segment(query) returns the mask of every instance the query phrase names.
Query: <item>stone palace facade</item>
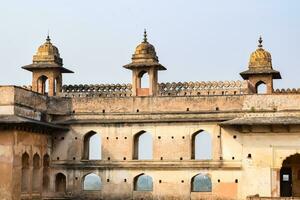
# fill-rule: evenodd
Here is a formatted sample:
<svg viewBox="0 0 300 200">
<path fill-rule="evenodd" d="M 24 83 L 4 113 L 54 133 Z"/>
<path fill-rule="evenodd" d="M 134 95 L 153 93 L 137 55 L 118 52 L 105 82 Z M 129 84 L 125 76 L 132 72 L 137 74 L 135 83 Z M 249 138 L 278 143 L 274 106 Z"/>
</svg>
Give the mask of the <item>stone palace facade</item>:
<svg viewBox="0 0 300 200">
<path fill-rule="evenodd" d="M 149 43 L 145 32 L 143 41 L 137 46 L 131 62 L 123 67 L 132 72 L 132 80 L 130 84 L 69 85 L 63 85 L 63 73 L 74 73 L 63 66 L 63 60 L 48 36 L 45 43 L 39 47 L 32 63 L 21 68 L 32 72 L 32 85 L 27 87 L 0 85 L 0 200 L 50 199 L 61 199 L 146 200 L 247 199 L 296 198 L 300 196 L 300 91 L 296 89 L 273 89 L 273 79 L 281 79 L 280 73 L 272 68 L 271 54 L 263 48 L 261 37 L 257 49 L 251 54 L 248 68 L 240 74 L 243 80 L 232 81 L 190 82 L 164 83 L 158 81 L 158 72 L 167 68 L 159 63 L 154 46 Z M 148 83 L 146 87 L 141 84 L 148 75 Z"/>
</svg>

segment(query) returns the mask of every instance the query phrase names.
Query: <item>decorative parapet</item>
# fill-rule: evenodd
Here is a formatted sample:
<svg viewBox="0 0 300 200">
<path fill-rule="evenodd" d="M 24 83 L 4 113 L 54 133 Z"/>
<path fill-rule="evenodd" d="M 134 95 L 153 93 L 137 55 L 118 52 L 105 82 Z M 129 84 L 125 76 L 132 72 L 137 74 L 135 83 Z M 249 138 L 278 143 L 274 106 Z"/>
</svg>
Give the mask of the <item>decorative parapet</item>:
<svg viewBox="0 0 300 200">
<path fill-rule="evenodd" d="M 209 95 L 230 95 L 247 94 L 248 92 L 248 82 L 246 81 L 222 81 L 216 82 L 218 81 L 209 82 L 211 81 L 205 82 L 201 81 L 203 82 L 186 82 L 180 83 L 182 82 L 174 83 L 160 83 L 159 86 L 159 95 L 164 96 L 188 96 Z"/>
<path fill-rule="evenodd" d="M 188 96 L 211 95 L 230 95 L 249 94 L 249 86 L 248 81 L 220 81 L 218 82 L 214 81 L 212 82 L 195 82 L 161 83 L 158 84 L 158 96 Z M 62 96 L 69 97 L 95 97 L 123 97 L 132 95 L 132 84 L 100 84 L 98 85 L 64 85 L 62 88 Z"/>
<path fill-rule="evenodd" d="M 93 85 L 64 85 L 62 88 L 62 96 L 69 97 L 87 97 L 91 96 L 91 97 L 95 96 L 102 97 L 125 96 L 131 96 L 132 91 L 131 90 L 132 88 L 131 84 L 97 84 Z"/>
<path fill-rule="evenodd" d="M 288 88 L 286 89 L 278 89 L 274 90 L 274 93 L 279 94 L 284 94 L 288 93 L 292 94 L 299 93 L 300 95 L 300 88 L 296 89 L 297 88 Z"/>
</svg>

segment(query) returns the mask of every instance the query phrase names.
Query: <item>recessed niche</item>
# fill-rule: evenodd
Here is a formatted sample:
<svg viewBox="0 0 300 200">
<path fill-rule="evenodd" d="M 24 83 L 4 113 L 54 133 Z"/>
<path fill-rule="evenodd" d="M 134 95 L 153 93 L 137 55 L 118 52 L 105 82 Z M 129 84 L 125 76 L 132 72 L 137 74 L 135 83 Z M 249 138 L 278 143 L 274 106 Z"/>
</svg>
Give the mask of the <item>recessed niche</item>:
<svg viewBox="0 0 300 200">
<path fill-rule="evenodd" d="M 235 135 L 232 137 L 235 139 L 238 137 Z"/>
<path fill-rule="evenodd" d="M 103 108 L 102 113 L 105 113 L 105 110 Z"/>
<path fill-rule="evenodd" d="M 160 160 L 163 160 L 163 157 L 160 157 Z"/>
<path fill-rule="evenodd" d="M 78 180 L 78 177 L 75 177 L 75 180 Z"/>
<path fill-rule="evenodd" d="M 76 160 L 75 156 L 74 158 L 73 156 L 73 160 Z"/>
<path fill-rule="evenodd" d="M 59 156 L 58 158 L 57 156 L 57 160 L 60 160 Z"/>
<path fill-rule="evenodd" d="M 161 139 L 161 136 L 158 136 L 158 139 Z"/>
<path fill-rule="evenodd" d="M 220 160 L 223 160 L 223 157 L 219 157 Z"/>
<path fill-rule="evenodd" d="M 79 138 L 75 137 L 75 141 L 76 140 Z"/>
<path fill-rule="evenodd" d="M 222 136 L 219 135 L 216 137 L 220 138 Z"/>
<path fill-rule="evenodd" d="M 127 137 L 124 137 L 124 139 L 127 139 Z"/>
<path fill-rule="evenodd" d="M 163 180 L 159 180 L 159 183 L 163 182 L 161 181 Z"/>
<path fill-rule="evenodd" d="M 137 109 L 136 112 L 139 112 L 139 109 Z"/>
<path fill-rule="evenodd" d="M 124 179 L 124 182 L 127 182 L 127 179 Z"/>
<path fill-rule="evenodd" d="M 174 136 L 170 137 L 173 139 L 174 139 Z"/>
<path fill-rule="evenodd" d="M 110 160 L 110 157 L 106 158 L 109 160 Z"/>
<path fill-rule="evenodd" d="M 185 136 L 182 136 L 182 139 L 185 139 Z"/>
<path fill-rule="evenodd" d="M 107 179 L 107 182 L 110 182 L 110 179 Z"/>
<path fill-rule="evenodd" d="M 183 160 L 182 156 L 181 158 L 180 156 L 180 160 Z"/>
<path fill-rule="evenodd" d="M 234 158 L 236 157 L 232 157 L 232 160 L 236 159 Z"/>
<path fill-rule="evenodd" d="M 106 137 L 107 140 L 109 140 L 109 137 Z"/>
<path fill-rule="evenodd" d="M 235 183 L 238 183 L 238 179 L 235 179 Z"/>
<path fill-rule="evenodd" d="M 126 160 L 126 157 L 123 157 L 123 160 Z"/>
<path fill-rule="evenodd" d="M 116 137 L 116 140 L 118 140 L 118 137 Z"/>
<path fill-rule="evenodd" d="M 61 137 L 61 140 L 64 140 L 64 137 Z"/>
<path fill-rule="evenodd" d="M 252 158 L 252 155 L 250 154 L 248 154 L 247 158 L 250 159 Z"/>
<path fill-rule="evenodd" d="M 186 111 L 189 111 L 189 108 L 186 108 Z"/>
<path fill-rule="evenodd" d="M 181 180 L 181 183 L 184 183 L 184 180 Z"/>
</svg>

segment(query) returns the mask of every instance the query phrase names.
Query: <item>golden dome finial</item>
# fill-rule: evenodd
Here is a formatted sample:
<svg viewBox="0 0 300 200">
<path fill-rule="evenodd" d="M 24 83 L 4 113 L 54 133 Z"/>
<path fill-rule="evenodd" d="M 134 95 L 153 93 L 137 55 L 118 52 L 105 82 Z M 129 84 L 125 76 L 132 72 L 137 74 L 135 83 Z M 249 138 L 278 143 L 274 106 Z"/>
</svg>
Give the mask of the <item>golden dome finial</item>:
<svg viewBox="0 0 300 200">
<path fill-rule="evenodd" d="M 260 36 L 258 42 L 259 42 L 258 47 L 261 48 L 263 47 L 262 42 L 263 42 L 262 37 L 263 36 Z"/>
<path fill-rule="evenodd" d="M 147 42 L 147 32 L 145 28 L 144 30 L 144 37 L 143 42 Z"/>
</svg>

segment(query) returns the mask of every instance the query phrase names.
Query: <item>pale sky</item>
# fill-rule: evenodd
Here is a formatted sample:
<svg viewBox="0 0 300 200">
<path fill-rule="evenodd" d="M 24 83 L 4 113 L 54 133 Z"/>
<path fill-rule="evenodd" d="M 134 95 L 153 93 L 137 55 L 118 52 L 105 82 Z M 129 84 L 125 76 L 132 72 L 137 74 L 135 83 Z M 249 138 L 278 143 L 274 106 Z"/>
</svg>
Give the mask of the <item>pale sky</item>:
<svg viewBox="0 0 300 200">
<path fill-rule="evenodd" d="M 131 72 L 121 67 L 129 62 L 135 48 L 142 40 L 143 29 L 147 28 L 149 42 L 155 46 L 160 62 L 169 70 L 159 73 L 159 82 L 174 81 L 241 80 L 239 72 L 247 69 L 250 53 L 256 49 L 259 35 L 263 36 L 265 49 L 271 52 L 273 59 L 273 68 L 280 71 L 283 79 L 275 82 L 275 88 L 300 87 L 298 75 L 300 71 L 300 0 L 294 0 L 184 0 L 111 0 L 107 1 L 95 0 L 58 0 L 44 1 L 30 0 L 22 1 L 12 0 L 6 1 L 2 0 L 0 7 L 0 45 L 1 65 L 0 84 L 30 85 L 31 79 L 31 73 L 21 69 L 23 65 L 30 64 L 38 46 L 44 42 L 49 28 L 52 41 L 59 49 L 65 66 L 76 73 L 64 76 L 64 84 L 109 83 L 131 83 Z"/>
</svg>

